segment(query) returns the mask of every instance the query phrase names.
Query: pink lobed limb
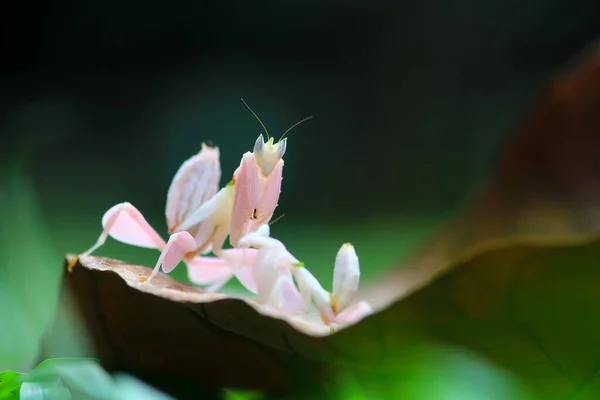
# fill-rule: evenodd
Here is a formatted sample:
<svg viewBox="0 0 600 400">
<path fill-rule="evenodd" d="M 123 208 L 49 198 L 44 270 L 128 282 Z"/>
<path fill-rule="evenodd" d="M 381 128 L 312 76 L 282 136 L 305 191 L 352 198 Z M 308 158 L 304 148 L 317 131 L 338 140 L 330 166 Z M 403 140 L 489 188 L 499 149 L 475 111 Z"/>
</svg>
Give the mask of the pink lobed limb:
<svg viewBox="0 0 600 400">
<path fill-rule="evenodd" d="M 305 303 L 302 296 L 294 284 L 291 274 L 283 272 L 285 273 L 280 273 L 274 286 L 268 301 L 267 305 L 290 314 L 301 314 L 307 311 L 308 307 Z"/>
<path fill-rule="evenodd" d="M 217 291 L 220 289 L 230 280 L 231 276 L 227 276 L 229 277 L 224 277 L 224 278 L 211 284 L 211 285 L 205 288 L 205 292 L 212 293 Z"/>
<path fill-rule="evenodd" d="M 256 217 L 257 210 L 260 205 L 261 197 L 261 185 L 259 171 L 257 167 L 253 153 L 247 152 L 242 158 L 241 164 L 234 174 L 235 188 L 235 193 L 229 231 L 230 239 L 230 244 L 236 248 L 241 237 L 248 233 L 249 222 Z"/>
<path fill-rule="evenodd" d="M 184 260 L 187 265 L 189 280 L 196 284 L 203 285 L 212 284 L 223 280 L 224 279 L 229 280 L 233 274 L 232 269 L 225 260 L 217 257 L 203 256 L 197 256 L 190 259 Z"/>
<path fill-rule="evenodd" d="M 256 301 L 261 304 L 266 304 L 270 297 L 277 280 L 279 269 L 280 261 L 277 257 L 273 257 L 268 252 L 260 251 L 257 256 L 254 267 L 252 270 L 253 278 L 257 286 L 257 296 Z"/>
<path fill-rule="evenodd" d="M 131 203 L 125 202 L 111 207 L 104 215 L 102 219 L 103 231 L 95 245 L 82 255 L 88 255 L 103 244 L 109 235 L 120 242 L 140 247 L 151 248 L 161 250 L 165 247 L 165 242 L 155 230 L 150 225 L 139 211 Z"/>
<path fill-rule="evenodd" d="M 235 269 L 234 270 L 234 274 L 240 283 L 248 290 L 254 294 L 257 294 L 258 290 L 257 285 L 254 279 L 252 271 L 253 266 L 252 264 L 246 265 L 246 264 Z"/>
<path fill-rule="evenodd" d="M 183 231 L 174 234 L 170 236 L 168 241 L 161 254 L 153 271 L 148 280 L 150 280 L 160 271 L 161 267 L 164 272 L 167 273 L 171 272 L 179 263 L 184 258 L 185 254 L 195 250 L 195 242 L 193 237 L 187 232 Z"/>
<path fill-rule="evenodd" d="M 179 226 L 195 211 L 203 204 L 213 197 L 217 192 L 221 176 L 221 172 L 219 158 L 220 154 L 218 148 L 209 146 L 202 142 L 201 151 L 185 161 L 178 170 L 174 177 L 167 194 L 166 210 L 165 211 L 169 233 L 175 232 Z M 193 235 L 196 227 L 190 227 L 187 229 Z"/>
<path fill-rule="evenodd" d="M 348 324 L 352 324 L 357 322 L 366 317 L 372 313 L 372 309 L 370 305 L 365 301 L 361 301 L 353 304 L 344 309 L 344 310 L 335 316 L 335 322 L 339 323 Z"/>
<path fill-rule="evenodd" d="M 230 249 L 222 250 L 220 257 L 227 262 L 236 278 L 250 291 L 255 294 L 257 293 L 257 285 L 254 279 L 253 270 L 258 252 L 258 249 L 242 248 L 236 248 L 234 249 Z"/>
<path fill-rule="evenodd" d="M 107 210 L 103 216 L 102 220 L 103 230 L 96 242 L 91 248 L 80 254 L 80 256 L 86 256 L 91 254 L 105 243 L 108 235 L 121 242 L 139 247 L 154 248 L 162 251 L 165 246 L 165 242 L 160 236 L 149 224 L 138 210 L 131 204 L 127 202 L 123 202 L 116 205 Z M 74 257 L 68 265 L 68 270 L 71 272 L 79 257 Z"/>
<path fill-rule="evenodd" d="M 314 275 L 304 267 L 299 267 L 292 270 L 302 297 L 304 301 L 310 303 L 310 299 L 314 302 L 323 322 L 327 325 L 331 325 L 332 322 L 336 321 L 336 316 L 331 306 L 331 296 L 321 285 Z"/>
</svg>

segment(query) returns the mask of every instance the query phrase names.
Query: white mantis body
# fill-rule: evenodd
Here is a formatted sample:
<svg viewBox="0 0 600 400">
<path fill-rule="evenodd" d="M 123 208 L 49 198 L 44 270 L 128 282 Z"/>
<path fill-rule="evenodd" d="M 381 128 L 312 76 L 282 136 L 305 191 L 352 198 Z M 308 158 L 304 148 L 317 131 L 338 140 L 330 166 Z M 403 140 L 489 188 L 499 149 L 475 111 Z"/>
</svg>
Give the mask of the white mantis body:
<svg viewBox="0 0 600 400">
<path fill-rule="evenodd" d="M 360 274 L 359 260 L 354 248 L 350 243 L 343 244 L 336 255 L 332 291 L 328 292 L 322 287 L 314 275 L 294 256 L 287 249 L 280 241 L 271 237 L 268 225 L 263 225 L 255 231 L 245 235 L 239 242 L 244 245 L 251 246 L 258 250 L 253 271 L 258 290 L 257 302 L 266 306 L 283 312 L 289 315 L 297 315 L 304 314 L 309 310 L 311 303 L 314 303 L 322 321 L 333 330 L 336 325 L 345 325 L 354 323 L 368 315 L 372 312 L 371 306 L 363 301 L 355 301 L 355 296 L 359 286 Z M 297 282 L 297 288 L 294 284 L 293 278 Z"/>
<path fill-rule="evenodd" d="M 203 143 L 200 152 L 184 162 L 175 175 L 167 194 L 166 217 L 170 236 L 167 242 L 154 230 L 139 211 L 130 202 L 120 203 L 110 208 L 102 218 L 103 230 L 95 245 L 80 255 L 89 255 L 105 243 L 108 236 L 127 244 L 160 250 L 161 254 L 153 271 L 148 280 L 152 279 L 161 269 L 168 274 L 183 260 L 187 265 L 189 278 L 195 283 L 210 285 L 208 290 L 217 290 L 235 275 L 246 288 L 255 293 L 257 289 L 252 274 L 252 267 L 258 250 L 246 248 L 235 248 L 241 236 L 257 229 L 261 225 L 269 222 L 277 205 L 280 193 L 284 155 L 287 143 L 287 137 L 274 144 L 272 137 L 265 143 L 262 135 L 255 142 L 254 151 L 245 153 L 239 166 L 234 173 L 232 181 L 217 192 L 221 174 L 219 159 L 219 149 Z M 223 244 L 229 234 L 233 249 L 223 249 Z M 211 250 L 217 257 L 203 256 Z M 70 271 L 76 262 L 76 258 L 69 265 Z"/>
</svg>

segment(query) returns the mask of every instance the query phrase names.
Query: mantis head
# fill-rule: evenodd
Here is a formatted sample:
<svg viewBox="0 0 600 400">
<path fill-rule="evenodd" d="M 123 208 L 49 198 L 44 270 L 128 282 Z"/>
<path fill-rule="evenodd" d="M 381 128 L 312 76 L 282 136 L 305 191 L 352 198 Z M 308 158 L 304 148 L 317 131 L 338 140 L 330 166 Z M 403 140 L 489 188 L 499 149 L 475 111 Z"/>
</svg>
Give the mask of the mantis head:
<svg viewBox="0 0 600 400">
<path fill-rule="evenodd" d="M 287 138 L 284 138 L 275 144 L 273 137 L 270 137 L 266 143 L 262 134 L 260 134 L 255 143 L 254 148 L 254 154 L 256 162 L 264 176 L 269 176 L 279 161 L 285 154 L 287 143 Z"/>
</svg>

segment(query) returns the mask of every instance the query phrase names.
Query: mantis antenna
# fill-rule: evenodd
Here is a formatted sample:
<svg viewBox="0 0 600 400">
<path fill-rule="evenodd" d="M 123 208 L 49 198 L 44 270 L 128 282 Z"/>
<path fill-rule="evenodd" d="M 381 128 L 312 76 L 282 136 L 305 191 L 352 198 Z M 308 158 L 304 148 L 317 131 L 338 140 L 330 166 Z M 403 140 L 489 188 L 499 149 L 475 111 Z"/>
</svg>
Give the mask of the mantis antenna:
<svg viewBox="0 0 600 400">
<path fill-rule="evenodd" d="M 280 220 L 285 216 L 285 212 L 284 214 L 282 214 L 278 217 L 271 221 L 270 221 L 268 225 L 270 225 L 270 226 L 274 224 Z"/>
<path fill-rule="evenodd" d="M 269 135 L 267 130 L 265 126 L 258 116 L 257 115 L 250 107 L 243 98 L 241 100 L 258 121 L 261 125 L 265 132 L 267 137 L 267 139 L 269 139 Z"/>
<path fill-rule="evenodd" d="M 313 116 L 309 116 L 296 123 L 286 130 L 281 136 L 278 141 L 281 141 L 287 133 L 297 126 L 306 121 L 313 118 Z"/>
</svg>

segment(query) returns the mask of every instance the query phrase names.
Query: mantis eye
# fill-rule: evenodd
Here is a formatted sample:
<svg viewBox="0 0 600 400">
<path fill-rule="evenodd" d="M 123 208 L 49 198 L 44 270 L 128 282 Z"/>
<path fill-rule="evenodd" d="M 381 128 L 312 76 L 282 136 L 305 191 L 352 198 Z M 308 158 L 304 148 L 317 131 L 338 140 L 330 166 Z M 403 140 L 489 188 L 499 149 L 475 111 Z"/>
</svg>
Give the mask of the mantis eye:
<svg viewBox="0 0 600 400">
<path fill-rule="evenodd" d="M 284 155 L 286 150 L 287 144 L 287 138 L 284 138 L 284 139 L 278 142 L 278 156 L 279 158 L 283 158 Z"/>
<path fill-rule="evenodd" d="M 260 134 L 255 143 L 254 148 L 254 152 L 259 155 L 263 153 L 264 149 L 264 139 L 262 134 Z"/>
</svg>

